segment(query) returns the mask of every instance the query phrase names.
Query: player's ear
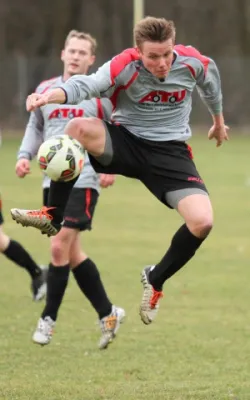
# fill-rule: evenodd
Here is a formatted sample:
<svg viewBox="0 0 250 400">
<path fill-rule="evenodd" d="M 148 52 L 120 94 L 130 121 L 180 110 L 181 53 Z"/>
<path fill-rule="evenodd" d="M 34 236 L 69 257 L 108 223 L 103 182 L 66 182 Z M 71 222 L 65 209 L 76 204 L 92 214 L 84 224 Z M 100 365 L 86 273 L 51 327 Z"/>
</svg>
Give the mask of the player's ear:
<svg viewBox="0 0 250 400">
<path fill-rule="evenodd" d="M 63 49 L 61 52 L 61 61 L 64 61 L 64 56 L 65 52 Z"/>
<path fill-rule="evenodd" d="M 141 57 L 141 53 L 142 55 L 140 48 L 139 47 L 135 47 L 135 48 L 137 51 L 140 57 Z"/>
<path fill-rule="evenodd" d="M 90 58 L 89 66 L 92 66 L 94 63 L 96 59 L 96 56 L 94 55 L 93 54 Z"/>
</svg>

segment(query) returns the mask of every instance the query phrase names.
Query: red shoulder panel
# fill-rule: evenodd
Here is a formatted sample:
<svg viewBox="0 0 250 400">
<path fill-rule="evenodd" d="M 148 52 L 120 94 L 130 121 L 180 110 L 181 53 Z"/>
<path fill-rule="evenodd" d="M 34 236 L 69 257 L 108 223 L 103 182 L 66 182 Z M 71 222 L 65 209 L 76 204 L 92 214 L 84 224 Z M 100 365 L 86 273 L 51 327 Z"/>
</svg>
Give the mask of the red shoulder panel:
<svg viewBox="0 0 250 400">
<path fill-rule="evenodd" d="M 202 62 L 206 74 L 207 71 L 209 62 L 209 58 L 203 55 L 196 49 L 194 47 L 181 45 L 176 45 L 174 48 L 174 49 L 180 56 L 184 56 L 191 57 L 195 58 Z"/>
<path fill-rule="evenodd" d="M 110 67 L 110 71 L 112 83 L 113 85 L 115 79 L 128 64 L 139 59 L 139 55 L 137 50 L 134 48 L 130 48 L 125 50 L 121 53 L 113 58 L 111 61 Z"/>
</svg>

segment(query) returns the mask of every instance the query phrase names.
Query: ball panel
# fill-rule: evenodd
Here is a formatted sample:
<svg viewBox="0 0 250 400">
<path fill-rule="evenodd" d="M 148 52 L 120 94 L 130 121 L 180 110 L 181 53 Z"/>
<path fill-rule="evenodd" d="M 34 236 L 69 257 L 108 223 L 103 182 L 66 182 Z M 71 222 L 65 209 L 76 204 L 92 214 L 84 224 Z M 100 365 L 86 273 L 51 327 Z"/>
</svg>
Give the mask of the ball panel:
<svg viewBox="0 0 250 400">
<path fill-rule="evenodd" d="M 73 179 L 79 175 L 83 167 L 84 163 L 84 150 L 80 143 L 76 140 L 66 135 L 60 136 L 55 136 L 47 140 L 40 146 L 37 157 L 38 164 L 43 173 L 55 181 L 68 181 Z"/>
</svg>

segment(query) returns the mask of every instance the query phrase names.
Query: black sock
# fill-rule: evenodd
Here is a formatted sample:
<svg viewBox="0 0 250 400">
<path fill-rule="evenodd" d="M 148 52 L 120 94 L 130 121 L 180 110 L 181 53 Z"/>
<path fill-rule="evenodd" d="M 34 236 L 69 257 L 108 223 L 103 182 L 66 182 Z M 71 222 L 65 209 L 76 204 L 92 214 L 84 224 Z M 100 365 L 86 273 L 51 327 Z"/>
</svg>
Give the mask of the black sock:
<svg viewBox="0 0 250 400">
<path fill-rule="evenodd" d="M 98 314 L 100 319 L 110 314 L 112 309 L 112 304 L 108 298 L 101 280 L 99 272 L 95 264 L 91 259 L 88 258 L 85 260 L 72 270 L 73 273 L 78 285 L 83 293 L 87 298 L 90 302 Z"/>
<path fill-rule="evenodd" d="M 180 227 L 180 228 L 175 234 L 172 240 L 170 247 L 167 252 L 162 259 L 149 274 L 150 283 L 152 284 L 155 290 L 161 291 L 163 286 L 164 282 L 177 272 L 180 269 L 192 258 L 196 251 L 204 240 L 193 235 L 189 230 L 185 224 Z"/>
<path fill-rule="evenodd" d="M 59 266 L 55 267 L 51 262 L 49 268 L 47 282 L 47 288 L 46 305 L 41 316 L 43 319 L 47 316 L 51 317 L 56 322 L 58 311 L 60 306 L 67 286 L 69 275 L 70 269 L 68 264 L 64 266 Z"/>
<path fill-rule="evenodd" d="M 48 207 L 54 207 L 56 208 L 49 211 L 49 212 L 53 217 L 53 222 L 57 224 L 60 224 L 63 220 L 63 214 L 72 189 L 74 185 L 78 178 L 77 176 L 76 178 L 70 181 L 66 182 L 59 182 L 51 181 L 50 185 L 48 201 Z"/>
<path fill-rule="evenodd" d="M 26 269 L 29 274 L 30 274 L 31 278 L 34 278 L 41 275 L 41 269 L 31 257 L 21 244 L 13 240 L 10 240 L 10 242 L 8 246 L 3 252 L 3 253 L 6 257 L 20 266 Z"/>
</svg>

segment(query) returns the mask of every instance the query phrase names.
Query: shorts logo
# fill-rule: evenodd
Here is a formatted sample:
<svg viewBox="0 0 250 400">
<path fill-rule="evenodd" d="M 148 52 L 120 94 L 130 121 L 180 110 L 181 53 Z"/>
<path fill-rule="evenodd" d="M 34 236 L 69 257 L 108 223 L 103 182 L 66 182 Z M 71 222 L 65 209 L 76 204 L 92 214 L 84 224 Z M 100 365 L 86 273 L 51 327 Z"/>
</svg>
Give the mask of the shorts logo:
<svg viewBox="0 0 250 400">
<path fill-rule="evenodd" d="M 68 119 L 72 119 L 78 117 L 83 117 L 84 113 L 84 111 L 83 109 L 65 108 L 58 108 L 60 109 L 53 110 L 51 113 L 48 118 L 49 120 L 54 119 L 61 119 L 65 118 Z"/>
<path fill-rule="evenodd" d="M 68 222 L 78 223 L 79 221 L 79 219 L 78 218 L 68 217 L 66 217 L 68 216 L 64 217 L 64 221 L 70 221 Z"/>
<path fill-rule="evenodd" d="M 150 102 L 157 103 L 159 102 L 164 103 L 172 103 L 170 104 L 178 103 L 184 100 L 184 99 L 186 95 L 186 90 L 177 91 L 173 92 L 167 92 L 163 91 L 159 90 L 161 91 L 152 91 L 142 98 L 139 102 L 140 103 Z"/>
<path fill-rule="evenodd" d="M 197 182 L 201 184 L 203 184 L 204 183 L 202 179 L 198 177 L 192 176 L 191 176 L 186 180 L 190 181 Z"/>
</svg>

